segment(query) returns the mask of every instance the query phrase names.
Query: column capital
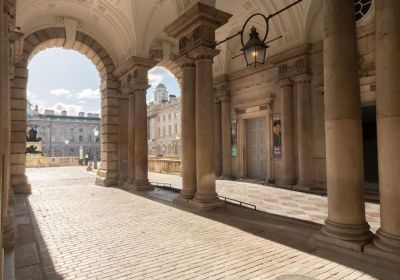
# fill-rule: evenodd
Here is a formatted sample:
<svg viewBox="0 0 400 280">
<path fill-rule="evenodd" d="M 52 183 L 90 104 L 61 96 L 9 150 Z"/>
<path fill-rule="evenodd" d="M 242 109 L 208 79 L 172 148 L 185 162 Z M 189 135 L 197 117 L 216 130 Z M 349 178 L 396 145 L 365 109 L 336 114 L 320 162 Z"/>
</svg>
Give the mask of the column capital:
<svg viewBox="0 0 400 280">
<path fill-rule="evenodd" d="M 186 56 L 182 56 L 175 60 L 176 63 L 182 68 L 195 68 L 195 63 L 194 59 L 185 55 Z"/>
<path fill-rule="evenodd" d="M 199 46 L 205 46 L 212 47 L 215 43 L 215 30 L 228 22 L 229 19 L 232 15 L 205 4 L 199 2 L 195 4 L 163 30 L 167 35 L 178 40 L 179 40 L 179 50 L 180 54 L 185 54 Z"/>
<path fill-rule="evenodd" d="M 230 102 L 231 98 L 232 97 L 228 94 L 224 95 L 219 97 L 219 98 L 222 103 L 229 102 Z"/>
<path fill-rule="evenodd" d="M 121 86 L 121 90 L 123 94 L 129 94 L 138 91 L 142 92 L 148 90 L 148 79 L 147 77 L 149 69 L 150 69 L 156 65 L 156 61 L 147 58 L 132 56 L 118 67 L 114 72 L 115 77 L 119 79 Z"/>
<path fill-rule="evenodd" d="M 285 78 L 278 81 L 278 83 L 279 87 L 282 88 L 289 88 L 293 87 L 293 81 L 289 78 Z"/>
<path fill-rule="evenodd" d="M 310 84 L 311 82 L 311 74 L 306 73 L 302 73 L 304 74 L 300 74 L 292 77 L 290 78 L 297 84 Z"/>
<path fill-rule="evenodd" d="M 214 56 L 217 56 L 220 52 L 220 50 L 214 49 L 209 47 L 201 46 L 193 50 L 189 53 L 190 57 L 192 57 L 196 60 L 200 60 L 204 59 L 209 60 L 213 60 Z"/>
</svg>

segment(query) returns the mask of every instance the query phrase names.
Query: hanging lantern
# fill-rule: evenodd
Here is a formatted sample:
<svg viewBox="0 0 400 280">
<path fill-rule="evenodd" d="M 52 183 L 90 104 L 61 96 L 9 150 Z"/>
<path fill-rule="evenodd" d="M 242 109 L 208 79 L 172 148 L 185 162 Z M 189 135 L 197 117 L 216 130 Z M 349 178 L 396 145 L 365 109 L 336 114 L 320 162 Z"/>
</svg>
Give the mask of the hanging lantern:
<svg viewBox="0 0 400 280">
<path fill-rule="evenodd" d="M 247 65 L 248 66 L 253 66 L 255 67 L 260 64 L 264 64 L 266 53 L 268 46 L 259 38 L 259 34 L 254 26 L 253 26 L 249 35 L 250 38 L 241 50 L 243 51 Z"/>
</svg>

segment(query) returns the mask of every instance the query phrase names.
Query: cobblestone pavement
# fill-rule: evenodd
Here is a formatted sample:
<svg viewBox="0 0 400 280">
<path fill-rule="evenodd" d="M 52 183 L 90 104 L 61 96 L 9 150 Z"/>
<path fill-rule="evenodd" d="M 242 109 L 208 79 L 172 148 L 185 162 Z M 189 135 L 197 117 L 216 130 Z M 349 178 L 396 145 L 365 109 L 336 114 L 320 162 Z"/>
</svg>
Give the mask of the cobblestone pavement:
<svg viewBox="0 0 400 280">
<path fill-rule="evenodd" d="M 217 221 L 115 188 L 98 187 L 93 184 L 95 173 L 87 172 L 81 167 L 63 167 L 59 168 L 29 169 L 27 171 L 33 190 L 28 199 L 33 215 L 36 236 L 45 273 L 47 279 L 200 279 L 284 279 L 376 279 L 367 274 L 339 264 L 280 244 Z"/>
<path fill-rule="evenodd" d="M 217 180 L 217 191 L 219 195 L 256 205 L 257 209 L 270 213 L 293 218 L 310 221 L 316 223 L 323 224 L 328 215 L 327 210 L 327 197 L 323 197 L 316 195 L 298 192 L 256 184 L 225 180 Z M 366 218 L 373 232 L 377 231 L 380 225 L 380 208 L 379 204 L 370 203 L 366 203 Z M 150 180 L 154 182 L 159 182 L 168 183 L 177 188 L 181 189 L 181 177 L 175 175 L 155 173 L 149 173 Z"/>
</svg>

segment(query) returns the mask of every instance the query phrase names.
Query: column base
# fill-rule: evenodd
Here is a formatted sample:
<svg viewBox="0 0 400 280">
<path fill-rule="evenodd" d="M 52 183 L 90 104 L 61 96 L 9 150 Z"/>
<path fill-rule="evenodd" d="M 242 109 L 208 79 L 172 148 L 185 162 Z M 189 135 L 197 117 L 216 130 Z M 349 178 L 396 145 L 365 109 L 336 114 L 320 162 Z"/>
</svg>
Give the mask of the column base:
<svg viewBox="0 0 400 280">
<path fill-rule="evenodd" d="M 335 246 L 352 250 L 358 251 L 362 251 L 364 246 L 372 240 L 373 236 L 372 232 L 369 231 L 369 225 L 365 223 L 361 225 L 349 225 L 341 224 L 330 221 L 326 219 L 325 224 L 320 231 L 313 235 L 313 240 L 317 246 L 327 248 Z"/>
<path fill-rule="evenodd" d="M 132 184 L 132 189 L 136 191 L 152 191 L 154 190 L 154 186 L 151 185 L 147 179 L 143 180 L 137 179 L 135 179 Z"/>
<path fill-rule="evenodd" d="M 3 227 L 3 245 L 4 249 L 11 249 L 15 247 L 16 243 L 16 225 L 11 211 L 9 211 L 8 216 L 7 218 L 2 221 Z"/>
<path fill-rule="evenodd" d="M 277 179 L 276 181 L 276 185 L 287 186 L 291 186 L 296 185 L 296 180 L 294 179 Z"/>
<path fill-rule="evenodd" d="M 117 171 L 113 170 L 109 171 L 107 170 L 99 169 L 97 172 L 96 181 L 95 179 L 95 184 L 99 186 L 109 187 L 113 186 L 118 185 L 118 179 L 119 175 Z"/>
<path fill-rule="evenodd" d="M 188 206 L 191 207 L 201 210 L 206 211 L 213 210 L 217 208 L 225 208 L 226 206 L 226 204 L 222 201 L 221 200 L 212 202 L 202 202 L 195 199 L 191 200 L 188 200 Z"/>
<path fill-rule="evenodd" d="M 396 236 L 389 234 L 385 232 L 381 229 L 379 229 L 376 234 L 375 239 L 374 237 L 373 243 L 367 245 L 363 250 L 368 254 L 383 258 L 396 263 L 400 264 L 400 236 Z"/>
<path fill-rule="evenodd" d="M 97 176 L 95 181 L 95 185 L 107 187 L 115 186 L 118 183 L 116 179 L 112 178 L 105 178 L 101 176 Z"/>
<path fill-rule="evenodd" d="M 31 194 L 32 192 L 31 185 L 29 183 L 25 183 L 23 184 L 17 184 L 12 186 L 13 190 L 15 194 Z"/>
</svg>

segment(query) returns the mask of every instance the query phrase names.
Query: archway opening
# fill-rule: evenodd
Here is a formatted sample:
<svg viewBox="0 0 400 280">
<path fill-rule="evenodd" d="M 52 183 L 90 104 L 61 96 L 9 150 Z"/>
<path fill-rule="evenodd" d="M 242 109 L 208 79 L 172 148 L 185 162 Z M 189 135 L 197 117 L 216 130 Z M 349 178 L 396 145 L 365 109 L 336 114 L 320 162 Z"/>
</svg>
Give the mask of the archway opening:
<svg viewBox="0 0 400 280">
<path fill-rule="evenodd" d="M 60 48 L 51 48 L 39 52 L 32 57 L 28 65 L 29 76 L 27 88 L 27 148 L 37 148 L 31 153 L 27 153 L 27 167 L 38 166 L 57 166 L 83 164 L 92 161 L 97 169 L 97 161 L 101 161 L 101 109 L 100 78 L 99 73 L 94 64 L 85 56 L 77 51 Z"/>
<path fill-rule="evenodd" d="M 177 77 L 167 68 L 160 66 L 156 66 L 149 71 L 148 78 L 150 86 L 147 96 L 148 106 L 148 152 L 151 157 L 180 159 L 182 154 L 181 141 L 181 92 L 179 83 Z"/>
</svg>

